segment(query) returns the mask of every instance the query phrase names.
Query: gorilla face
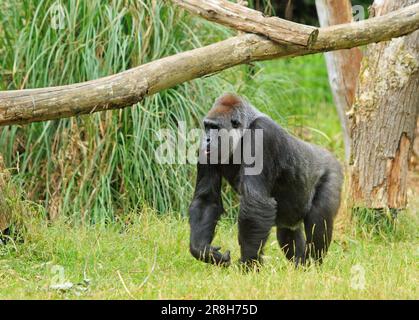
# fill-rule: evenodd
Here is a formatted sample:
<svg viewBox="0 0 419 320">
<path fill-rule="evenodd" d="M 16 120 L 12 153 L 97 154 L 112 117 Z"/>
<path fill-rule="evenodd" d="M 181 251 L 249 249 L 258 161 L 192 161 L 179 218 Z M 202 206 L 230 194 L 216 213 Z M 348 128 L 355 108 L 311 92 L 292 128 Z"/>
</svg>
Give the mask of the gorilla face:
<svg viewBox="0 0 419 320">
<path fill-rule="evenodd" d="M 241 115 L 238 109 L 234 109 L 229 112 L 219 113 L 214 112 L 205 117 L 203 122 L 205 133 L 201 146 L 201 151 L 205 154 L 207 159 L 209 159 L 211 164 L 221 163 L 223 164 L 227 164 L 237 148 L 243 135 L 243 128 Z"/>
</svg>

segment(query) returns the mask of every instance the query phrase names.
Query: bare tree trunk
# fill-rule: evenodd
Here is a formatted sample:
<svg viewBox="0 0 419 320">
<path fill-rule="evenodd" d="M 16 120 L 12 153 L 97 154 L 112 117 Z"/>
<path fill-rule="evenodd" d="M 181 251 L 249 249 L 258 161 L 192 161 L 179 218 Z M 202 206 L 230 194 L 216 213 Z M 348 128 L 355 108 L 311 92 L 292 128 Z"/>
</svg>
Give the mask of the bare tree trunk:
<svg viewBox="0 0 419 320">
<path fill-rule="evenodd" d="M 410 161 L 410 167 L 411 171 L 419 173 L 419 119 L 418 117 L 417 121 L 415 133 L 415 137 L 412 150 L 413 152 Z"/>
<path fill-rule="evenodd" d="M 406 191 L 408 164 L 414 138 L 419 105 L 419 30 L 410 35 L 387 42 L 369 45 L 361 66 L 360 81 L 352 111 L 351 125 L 352 134 L 351 177 L 351 197 L 355 207 L 363 206 L 369 208 L 380 209 L 384 208 L 401 209 L 405 207 L 407 202 Z M 411 4 L 419 2 L 419 0 L 385 0 L 375 2 L 372 8 L 372 15 L 378 16 Z"/>
<path fill-rule="evenodd" d="M 10 219 L 10 213 L 7 206 L 5 196 L 4 196 L 7 185 L 9 179 L 9 175 L 6 171 L 3 164 L 3 159 L 1 155 L 0 156 L 0 234 L 9 227 Z"/>
<path fill-rule="evenodd" d="M 349 162 L 350 152 L 350 135 L 347 115 L 346 114 L 350 109 L 354 101 L 355 92 L 359 73 L 362 56 L 360 48 L 354 48 L 350 49 L 324 53 L 327 66 L 330 86 L 333 94 L 335 105 L 337 109 L 341 124 L 345 150 L 345 158 Z M 316 6 L 321 28 L 339 24 L 347 23 L 352 21 L 352 9 L 350 0 L 343 0 L 339 1 L 331 0 L 316 0 Z"/>
</svg>

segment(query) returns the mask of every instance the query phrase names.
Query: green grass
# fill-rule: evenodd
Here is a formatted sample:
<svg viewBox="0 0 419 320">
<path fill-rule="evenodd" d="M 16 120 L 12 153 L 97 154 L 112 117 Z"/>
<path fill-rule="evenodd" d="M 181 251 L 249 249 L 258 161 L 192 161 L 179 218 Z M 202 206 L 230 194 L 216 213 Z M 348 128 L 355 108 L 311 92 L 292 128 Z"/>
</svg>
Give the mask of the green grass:
<svg viewBox="0 0 419 320">
<path fill-rule="evenodd" d="M 396 230 L 391 234 L 370 234 L 354 221 L 346 223 L 344 230 L 338 230 L 323 266 L 296 270 L 284 257 L 272 233 L 266 247 L 265 264 L 259 273 L 251 272 L 245 275 L 235 264 L 226 269 L 208 265 L 194 260 L 188 251 L 189 230 L 186 219 L 168 214 L 159 218 L 151 208 L 140 212 L 127 215 L 123 221 L 116 222 L 109 226 L 73 225 L 62 220 L 49 227 L 40 223 L 27 232 L 25 243 L 19 244 L 10 243 L 0 248 L 0 299 L 22 298 L 37 299 L 197 299 L 412 299 L 418 299 L 418 223 L 416 213 L 406 212 L 399 217 Z M 214 242 L 232 250 L 232 258 L 237 261 L 239 252 L 237 241 L 236 225 L 227 220 L 222 220 Z M 58 282 L 70 282 L 76 285 L 71 290 L 58 291 L 50 287 Z M 359 266 L 365 271 L 365 289 L 356 289 L 358 270 Z"/>
</svg>

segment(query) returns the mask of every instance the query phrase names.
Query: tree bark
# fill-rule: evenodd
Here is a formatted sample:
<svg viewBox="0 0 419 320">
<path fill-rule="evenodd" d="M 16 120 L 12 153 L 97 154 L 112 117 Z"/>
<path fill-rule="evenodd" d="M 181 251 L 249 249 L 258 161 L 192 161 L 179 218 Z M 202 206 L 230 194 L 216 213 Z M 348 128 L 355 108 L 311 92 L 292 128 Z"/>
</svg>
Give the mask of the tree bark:
<svg viewBox="0 0 419 320">
<path fill-rule="evenodd" d="M 328 71 L 329 82 L 332 92 L 336 108 L 340 119 L 344 143 L 346 161 L 349 161 L 350 153 L 350 136 L 348 118 L 346 114 L 350 109 L 353 103 L 357 84 L 362 56 L 360 48 L 353 48 L 339 51 L 325 53 L 325 58 Z M 339 1 L 331 0 L 316 0 L 316 7 L 319 18 L 320 26 L 324 27 L 351 22 L 352 20 L 352 8 L 350 0 L 343 0 Z"/>
<path fill-rule="evenodd" d="M 415 134 L 415 138 L 413 143 L 411 160 L 410 161 L 410 167 L 411 171 L 416 172 L 419 176 L 419 117 L 417 120 Z M 418 187 L 419 189 L 419 185 L 418 183 Z"/>
<path fill-rule="evenodd" d="M 419 3 L 412 6 L 384 16 L 355 23 L 338 25 L 320 29 L 318 38 L 311 48 L 293 44 L 283 45 L 270 41 L 264 37 L 252 34 L 247 34 L 231 38 L 221 42 L 168 57 L 134 68 L 118 74 L 87 82 L 57 87 L 0 92 L 0 125 L 22 124 L 56 119 L 74 116 L 112 109 L 124 108 L 141 101 L 145 97 L 187 81 L 220 71 L 237 65 L 254 61 L 296 56 L 328 51 L 350 48 L 374 42 L 384 41 L 407 34 L 419 29 Z"/>
<path fill-rule="evenodd" d="M 9 178 L 10 178 L 9 175 L 5 169 L 3 163 L 3 159 L 1 155 L 0 156 L 0 235 L 9 227 L 11 218 L 11 214 L 9 211 L 9 209 L 4 196 L 7 186 Z M 0 238 L 0 242 L 1 244 L 1 240 Z"/>
<path fill-rule="evenodd" d="M 387 42 L 369 45 L 361 66 L 360 81 L 352 111 L 352 145 L 351 168 L 351 186 L 350 191 L 354 207 L 364 207 L 376 209 L 390 208 L 395 209 L 405 208 L 407 202 L 406 189 L 408 162 L 414 138 L 419 106 L 419 30 L 410 35 Z M 379 16 L 414 3 L 418 3 L 419 0 L 401 0 L 395 1 L 385 0 L 374 3 L 371 14 Z"/>
</svg>

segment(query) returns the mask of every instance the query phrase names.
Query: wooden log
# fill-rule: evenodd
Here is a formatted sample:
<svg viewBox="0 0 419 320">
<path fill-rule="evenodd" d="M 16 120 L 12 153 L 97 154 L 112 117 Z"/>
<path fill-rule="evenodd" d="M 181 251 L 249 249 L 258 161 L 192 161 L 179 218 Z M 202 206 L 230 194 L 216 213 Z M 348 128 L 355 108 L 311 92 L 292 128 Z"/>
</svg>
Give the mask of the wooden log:
<svg viewBox="0 0 419 320">
<path fill-rule="evenodd" d="M 301 24 L 275 17 L 266 17 L 260 12 L 226 0 L 172 0 L 172 2 L 181 7 L 210 21 L 214 21 L 224 25 L 241 31 L 263 35 L 272 40 L 285 45 L 289 44 L 298 45 L 306 47 L 310 47 L 316 40 L 318 35 L 318 29 L 314 27 Z"/>
<path fill-rule="evenodd" d="M 329 82 L 333 96 L 335 105 L 340 119 L 343 137 L 346 161 L 349 161 L 350 153 L 350 144 L 351 146 L 348 118 L 346 114 L 352 106 L 354 99 L 358 78 L 362 56 L 361 50 L 357 48 L 348 49 L 325 53 L 325 58 L 328 71 Z M 347 23 L 352 21 L 352 9 L 350 0 L 343 0 L 339 1 L 331 0 L 316 0 L 316 6 L 321 28 L 339 24 Z"/>
<path fill-rule="evenodd" d="M 355 23 L 345 24 L 319 29 L 319 35 L 315 44 L 310 48 L 297 45 L 281 45 L 256 34 L 246 34 L 228 39 L 205 47 L 192 50 L 168 57 L 110 76 L 87 82 L 63 86 L 37 89 L 30 89 L 0 92 L 0 126 L 50 120 L 74 116 L 112 109 L 124 108 L 141 101 L 145 97 L 187 81 L 217 72 L 240 64 L 283 57 L 289 57 L 349 48 L 376 42 L 384 41 L 407 34 L 419 29 L 419 3 L 406 8 L 375 18 Z"/>
</svg>

